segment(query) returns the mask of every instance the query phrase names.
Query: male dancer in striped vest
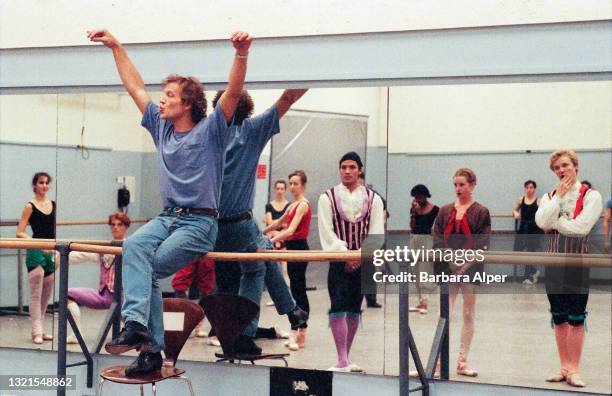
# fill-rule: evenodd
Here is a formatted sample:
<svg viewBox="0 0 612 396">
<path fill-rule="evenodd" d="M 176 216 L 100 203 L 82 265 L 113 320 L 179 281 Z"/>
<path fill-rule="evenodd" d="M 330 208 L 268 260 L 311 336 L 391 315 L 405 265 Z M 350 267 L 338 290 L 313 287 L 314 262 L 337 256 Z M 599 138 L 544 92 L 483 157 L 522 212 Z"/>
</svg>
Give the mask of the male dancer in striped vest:
<svg viewBox="0 0 612 396">
<path fill-rule="evenodd" d="M 318 229 L 323 250 L 336 251 L 359 250 L 366 236 L 375 234 L 384 235 L 384 218 L 383 203 L 380 196 L 360 183 L 359 176 L 363 169 L 363 164 L 359 155 L 353 151 L 344 155 L 339 162 L 339 170 L 341 183 L 320 196 L 318 203 Z M 328 275 L 328 290 L 331 302 L 331 309 L 329 310 L 330 324 L 338 356 L 338 363 L 328 369 L 332 371 L 363 371 L 360 367 L 350 362 L 349 353 L 358 328 L 363 296 L 361 289 L 361 261 L 349 261 L 347 262 L 331 262 Z"/>
<path fill-rule="evenodd" d="M 579 182 L 577 178 L 579 164 L 577 154 L 572 150 L 557 150 L 550 155 L 549 164 L 559 181 L 554 191 L 543 196 L 535 217 L 536 224 L 550 235 L 548 252 L 573 253 L 584 254 L 588 253 L 588 238 L 598 220 L 602 210 L 602 198 L 600 193 Z M 588 267 L 552 266 L 546 269 L 545 276 L 546 290 L 550 305 L 552 320 L 560 362 L 560 372 L 545 379 L 549 382 L 564 382 L 575 387 L 582 387 L 586 385 L 580 375 L 580 362 L 585 336 L 584 325 L 587 313 L 586 307 L 588 299 L 590 271 Z"/>
</svg>

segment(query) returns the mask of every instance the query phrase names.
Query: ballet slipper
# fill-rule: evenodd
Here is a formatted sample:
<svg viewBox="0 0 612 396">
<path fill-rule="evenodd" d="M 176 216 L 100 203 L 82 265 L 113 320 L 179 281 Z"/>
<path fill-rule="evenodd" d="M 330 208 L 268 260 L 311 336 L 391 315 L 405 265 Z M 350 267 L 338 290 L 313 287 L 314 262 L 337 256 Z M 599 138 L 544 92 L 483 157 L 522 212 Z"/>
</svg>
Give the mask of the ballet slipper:
<svg viewBox="0 0 612 396">
<path fill-rule="evenodd" d="M 42 339 L 45 341 L 52 341 L 53 339 L 53 335 L 47 334 L 48 333 L 43 333 L 42 335 Z"/>
<path fill-rule="evenodd" d="M 575 373 L 568 374 L 566 377 L 566 383 L 571 386 L 576 387 L 585 387 L 586 383 L 582 380 L 579 373 L 577 372 L 573 372 Z"/>
<path fill-rule="evenodd" d="M 459 362 L 457 368 L 456 373 L 459 375 L 470 377 L 476 377 L 478 374 L 476 370 L 468 369 L 467 366 L 467 362 Z"/>
<path fill-rule="evenodd" d="M 34 344 L 41 344 L 43 343 L 43 339 L 42 335 L 32 335 L 32 340 Z"/>
<path fill-rule="evenodd" d="M 546 382 L 562 382 L 566 380 L 567 373 L 563 370 L 562 370 L 558 373 L 556 373 L 546 378 Z"/>
<path fill-rule="evenodd" d="M 414 378 L 418 378 L 418 371 L 416 370 L 412 370 L 410 371 L 409 372 L 409 377 Z M 433 375 L 433 379 L 439 380 L 441 378 L 441 374 L 440 371 L 436 370 Z"/>
</svg>

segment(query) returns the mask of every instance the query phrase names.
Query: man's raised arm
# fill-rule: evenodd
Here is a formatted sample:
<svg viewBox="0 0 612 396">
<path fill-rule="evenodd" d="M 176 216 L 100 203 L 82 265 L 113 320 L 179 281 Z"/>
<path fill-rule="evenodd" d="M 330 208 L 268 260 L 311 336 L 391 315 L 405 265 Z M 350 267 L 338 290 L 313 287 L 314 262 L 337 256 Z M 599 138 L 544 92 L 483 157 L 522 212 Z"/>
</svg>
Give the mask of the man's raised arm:
<svg viewBox="0 0 612 396">
<path fill-rule="evenodd" d="M 283 117 L 293 104 L 303 96 L 309 89 L 286 89 L 276 103 L 277 111 L 279 119 Z"/>
<path fill-rule="evenodd" d="M 220 99 L 219 103 L 226 119 L 231 120 L 234 115 L 243 87 L 246 74 L 247 66 L 248 51 L 253 39 L 248 33 L 242 32 L 237 32 L 232 35 L 231 40 L 232 44 L 236 50 L 233 63 L 231 70 L 227 87 Z"/>
<path fill-rule="evenodd" d="M 105 29 L 87 31 L 87 37 L 93 42 L 100 42 L 112 50 L 118 72 L 124 86 L 141 112 L 144 113 L 147 103 L 151 100 L 144 83 L 140 74 L 128 56 L 126 51 L 122 44 L 109 32 Z"/>
</svg>

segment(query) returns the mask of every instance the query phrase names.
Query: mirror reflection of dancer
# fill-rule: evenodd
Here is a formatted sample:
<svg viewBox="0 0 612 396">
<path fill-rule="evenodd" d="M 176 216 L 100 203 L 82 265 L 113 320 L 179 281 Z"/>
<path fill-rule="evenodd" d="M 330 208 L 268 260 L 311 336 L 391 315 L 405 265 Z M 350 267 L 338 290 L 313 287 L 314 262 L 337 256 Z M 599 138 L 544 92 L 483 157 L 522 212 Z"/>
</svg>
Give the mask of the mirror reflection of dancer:
<svg viewBox="0 0 612 396">
<path fill-rule="evenodd" d="M 286 211 L 290 204 L 290 203 L 285 197 L 287 188 L 287 184 L 285 180 L 277 180 L 274 184 L 275 195 L 273 200 L 266 204 L 265 209 L 265 213 L 263 221 L 266 227 L 272 224 L 273 221 L 279 219 Z M 290 281 L 288 276 L 287 265 L 286 261 L 279 261 L 283 274 L 286 283 L 289 285 Z M 285 250 L 285 244 L 281 241 L 274 244 L 274 249 L 279 250 Z M 272 238 L 281 231 L 276 230 L 272 230 L 265 235 L 269 238 Z M 270 301 L 266 305 L 274 305 L 274 301 Z"/>
<path fill-rule="evenodd" d="M 252 216 L 257 166 L 261 153 L 273 135 L 280 132 L 279 121 L 296 101 L 305 93 L 306 89 L 287 89 L 274 104 L 263 113 L 254 117 L 250 117 L 254 108 L 253 102 L 247 91 L 242 91 L 236 112 L 234 124 L 230 129 L 230 141 L 226 151 L 219 209 L 219 232 L 215 250 L 228 252 L 253 252 L 259 249 L 272 249 L 272 244 L 261 232 Z M 264 283 L 274 301 L 279 315 L 286 315 L 293 329 L 306 323 L 309 314 L 301 309 L 299 302 L 294 301 L 284 280 L 279 265 L 275 262 L 240 262 L 239 295 L 250 299 L 260 305 Z M 263 350 L 254 343 L 259 321 L 259 313 L 235 341 L 234 352 L 238 354 L 260 355 Z M 218 280 L 226 267 L 226 263 L 218 262 L 215 267 Z M 223 99 L 224 91 L 219 91 L 213 101 L 215 109 L 219 100 Z"/>
<path fill-rule="evenodd" d="M 69 264 L 76 264 L 86 262 L 98 262 L 100 267 L 99 288 L 68 288 L 68 303 L 67 307 L 74 319 L 80 332 L 81 327 L 80 322 L 81 313 L 79 307 L 82 306 L 93 309 L 108 309 L 112 305 L 115 280 L 115 269 L 114 265 L 115 255 L 83 252 L 74 251 L 69 254 Z M 109 214 L 108 222 L 113 240 L 122 241 L 124 240 L 131 221 L 127 214 L 119 212 Z M 72 334 L 67 337 L 67 344 L 78 344 L 75 334 Z"/>
<path fill-rule="evenodd" d="M 269 226 L 264 229 L 264 234 L 277 229 L 285 224 L 288 226 L 270 239 L 273 244 L 284 241 L 287 250 L 310 250 L 307 240 L 310 229 L 311 217 L 311 206 L 305 195 L 307 177 L 303 170 L 296 170 L 288 176 L 290 191 L 293 197 L 293 201 L 282 216 L 276 220 Z M 290 283 L 291 294 L 300 308 L 309 313 L 310 309 L 308 297 L 306 291 L 306 273 L 308 262 L 288 262 L 287 267 Z M 297 350 L 305 347 L 307 323 L 303 323 L 296 329 L 292 328 L 292 333 L 289 340 L 284 344 L 291 350 Z"/>
<path fill-rule="evenodd" d="M 28 249 L 26 255 L 26 265 L 30 289 L 29 312 L 32 327 L 31 337 L 34 344 L 41 344 L 45 341 L 51 341 L 53 336 L 43 332 L 43 323 L 49 299 L 53 293 L 55 265 L 54 260 L 54 251 Z M 47 172 L 38 172 L 33 176 L 32 186 L 35 196 L 24 207 L 16 232 L 17 238 L 55 239 L 56 213 L 56 203 L 48 199 L 46 195 L 50 189 L 51 177 Z M 24 232 L 28 223 L 34 235 L 30 236 Z"/>
<path fill-rule="evenodd" d="M 528 236 L 542 234 L 543 232 L 535 222 L 535 215 L 540 203 L 540 199 L 536 194 L 537 183 L 532 180 L 528 180 L 524 183 L 525 195 L 517 199 L 513 209 L 513 217 L 520 223 L 515 237 L 514 246 L 514 251 L 521 252 L 525 250 L 532 252 L 539 251 L 540 239 L 536 236 Z M 528 285 L 532 285 L 537 283 L 540 273 L 533 265 L 526 265 L 523 284 Z"/>
<path fill-rule="evenodd" d="M 410 194 L 413 198 L 410 211 L 410 226 L 411 230 L 410 241 L 410 246 L 412 250 L 425 249 L 431 249 L 433 245 L 433 239 L 431 235 L 432 229 L 440 208 L 426 200 L 432 196 L 427 187 L 421 183 L 413 187 Z M 409 312 L 418 312 L 421 314 L 427 314 L 428 304 L 428 297 L 427 286 L 420 283 L 420 272 L 426 272 L 431 273 L 430 268 L 432 264 L 423 262 L 417 262 L 413 268 L 416 274 L 416 280 L 415 285 L 419 301 L 417 305 L 409 308 Z"/>
<path fill-rule="evenodd" d="M 235 53 L 226 91 L 211 115 L 206 116 L 206 100 L 202 86 L 196 78 L 171 75 L 162 81 L 163 93 L 158 106 L 152 102 L 141 75 L 129 58 L 124 46 L 108 30 L 95 30 L 87 32 L 89 40 L 103 44 L 112 50 L 117 70 L 125 88 L 143 115 L 142 124 L 150 133 L 157 148 L 161 196 L 164 211 L 139 229 L 124 242 L 123 249 L 123 279 L 124 299 L 122 314 L 125 320 L 125 327 L 117 337 L 105 346 L 108 352 L 118 354 L 133 349 L 141 349 L 140 355 L 124 372 L 129 377 L 146 374 L 159 370 L 163 362 L 161 352 L 164 348 L 163 304 L 159 280 L 173 274 L 185 265 L 213 249 L 217 234 L 218 203 L 223 173 L 225 151 L 229 138 L 229 129 L 242 89 L 246 72 L 248 52 L 253 38 L 244 32 L 236 32 L 230 37 Z"/>
<path fill-rule="evenodd" d="M 285 197 L 287 186 L 286 180 L 277 180 L 274 184 L 275 196 L 273 200 L 266 204 L 265 211 L 264 224 L 267 226 L 271 225 L 273 221 L 279 219 L 286 211 L 290 204 L 290 203 Z M 265 235 L 271 238 L 280 232 L 278 231 L 279 230 L 272 230 Z M 275 244 L 275 249 L 281 249 L 284 245 L 281 241 Z"/>
<path fill-rule="evenodd" d="M 477 179 L 474 171 L 468 168 L 460 168 L 454 173 L 453 180 L 454 188 L 457 198 L 455 202 L 442 207 L 436 219 L 433 231 L 434 239 L 434 248 L 469 249 L 475 250 L 488 248 L 491 229 L 491 221 L 489 210 L 474 200 L 473 191 L 476 186 Z M 475 273 L 483 271 L 483 264 L 472 261 L 459 266 L 452 263 L 435 263 L 434 267 L 437 274 L 444 272 L 448 274 L 469 275 L 471 282 L 460 282 L 450 283 L 449 288 L 450 312 L 452 314 L 459 291 L 461 291 L 463 299 L 463 320 L 460 339 L 460 347 L 456 371 L 458 375 L 473 377 L 477 376 L 477 371 L 468 368 L 468 356 L 471 343 L 474 335 L 476 303 L 475 287 L 481 283 L 473 280 Z M 434 375 L 439 377 L 439 361 Z"/>
<path fill-rule="evenodd" d="M 557 150 L 550 155 L 549 166 L 559 180 L 555 190 L 544 195 L 535 217 L 537 225 L 550 235 L 548 251 L 566 253 L 588 253 L 588 238 L 602 211 L 602 197 L 598 192 L 579 182 L 577 178 L 579 162 L 574 150 Z M 585 336 L 584 324 L 587 313 L 586 308 L 588 299 L 590 271 L 588 267 L 546 267 L 545 282 L 557 347 L 560 360 L 560 372 L 547 378 L 548 382 L 564 382 L 575 387 L 584 387 L 585 383 L 580 376 L 580 360 Z"/>
<path fill-rule="evenodd" d="M 339 175 L 342 182 L 320 196 L 318 202 L 318 225 L 320 241 L 324 251 L 359 251 L 364 240 L 369 235 L 384 235 L 384 214 L 383 203 L 380 196 L 359 183 L 359 175 L 363 169 L 363 164 L 359 155 L 353 151 L 342 156 L 339 162 Z M 328 276 L 328 289 L 331 305 L 329 312 L 330 326 L 336 348 L 338 359 L 337 363 L 327 370 L 346 372 L 358 372 L 363 371 L 358 365 L 351 362 L 349 357 L 351 348 L 358 328 L 363 297 L 361 290 L 361 264 L 359 260 L 344 262 L 330 262 Z"/>
</svg>

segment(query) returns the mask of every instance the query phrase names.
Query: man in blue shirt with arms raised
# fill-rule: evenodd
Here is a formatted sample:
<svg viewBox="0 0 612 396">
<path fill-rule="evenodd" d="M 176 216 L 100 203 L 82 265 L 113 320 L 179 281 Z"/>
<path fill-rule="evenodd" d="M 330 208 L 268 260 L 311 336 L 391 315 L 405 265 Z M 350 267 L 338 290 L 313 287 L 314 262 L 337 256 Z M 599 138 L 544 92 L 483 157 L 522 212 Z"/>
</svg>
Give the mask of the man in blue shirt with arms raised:
<svg viewBox="0 0 612 396">
<path fill-rule="evenodd" d="M 243 87 L 249 48 L 253 38 L 244 32 L 234 33 L 230 39 L 236 51 L 225 94 L 220 98 L 220 106 L 206 118 L 206 101 L 202 86 L 196 78 L 171 75 L 162 81 L 163 91 L 159 106 L 152 102 L 140 74 L 129 58 L 123 45 L 106 29 L 87 31 L 88 38 L 94 42 L 100 42 L 112 50 L 118 72 L 124 86 L 143 115 L 142 125 L 149 130 L 157 149 L 161 195 L 164 211 L 157 217 L 147 223 L 126 240 L 123 246 L 123 286 L 125 295 L 122 309 L 125 325 L 119 336 L 106 345 L 107 352 L 118 354 L 133 349 L 141 350 L 140 356 L 125 371 L 126 376 L 143 375 L 160 369 L 162 365 L 161 351 L 164 347 L 163 306 L 158 280 L 172 274 L 185 265 L 213 249 L 217 234 L 218 203 L 223 172 L 225 150 L 229 139 L 228 126 L 231 122 Z"/>
<path fill-rule="evenodd" d="M 252 217 L 257 166 L 262 151 L 273 135 L 280 132 L 279 121 L 289 109 L 308 90 L 304 89 L 289 89 L 284 91 L 276 103 L 261 114 L 251 118 L 254 106 L 251 98 L 247 91 L 242 92 L 235 114 L 234 123 L 230 129 L 231 138 L 227 148 L 220 202 L 219 234 L 215 248 L 216 251 L 240 252 L 253 252 L 259 249 L 273 249 L 271 242 L 264 237 Z M 297 306 L 283 278 L 280 266 L 275 262 L 245 262 L 240 264 L 241 272 L 239 294 L 250 299 L 260 305 L 264 282 L 279 314 L 287 314 L 293 330 L 306 322 L 308 314 Z M 235 342 L 234 352 L 240 354 L 261 354 L 261 349 L 253 342 L 259 319 L 258 315 Z M 227 261 L 216 264 L 219 292 L 233 292 L 231 283 L 236 281 L 227 271 Z M 212 101 L 215 109 L 226 93 L 220 90 Z M 222 289 L 229 285 L 228 291 Z M 230 282 L 218 282 L 226 279 Z"/>
</svg>

